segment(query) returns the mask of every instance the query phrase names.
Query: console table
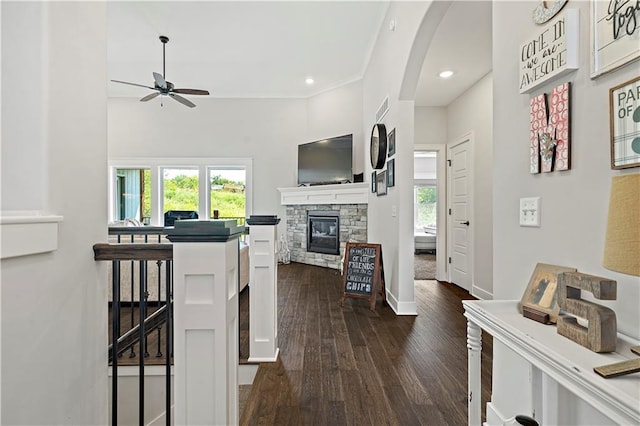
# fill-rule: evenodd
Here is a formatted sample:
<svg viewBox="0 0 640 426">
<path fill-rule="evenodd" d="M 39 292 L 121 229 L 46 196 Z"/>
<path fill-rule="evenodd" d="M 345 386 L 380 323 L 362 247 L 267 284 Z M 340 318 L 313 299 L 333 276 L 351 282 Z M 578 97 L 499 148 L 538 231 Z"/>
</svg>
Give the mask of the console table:
<svg viewBox="0 0 640 426">
<path fill-rule="evenodd" d="M 545 374 L 618 424 L 640 424 L 640 373 L 608 379 L 605 379 L 593 372 L 593 367 L 626 360 L 636 356 L 629 349 L 638 342 L 632 342 L 619 335 L 615 352 L 606 354 L 595 353 L 558 334 L 555 326 L 542 324 L 523 317 L 517 309 L 518 301 L 463 301 L 465 316 L 468 320 L 467 339 L 469 375 L 468 388 L 468 415 L 469 425 L 481 425 L 481 363 L 481 330 L 485 331 L 533 365 L 534 372 Z M 554 424 L 553 415 L 557 415 L 557 407 L 544 406 L 558 402 L 543 398 L 541 384 L 533 380 L 533 405 L 537 413 L 542 413 L 542 419 L 536 419 L 543 424 Z M 505 413 L 510 416 L 529 413 Z"/>
</svg>

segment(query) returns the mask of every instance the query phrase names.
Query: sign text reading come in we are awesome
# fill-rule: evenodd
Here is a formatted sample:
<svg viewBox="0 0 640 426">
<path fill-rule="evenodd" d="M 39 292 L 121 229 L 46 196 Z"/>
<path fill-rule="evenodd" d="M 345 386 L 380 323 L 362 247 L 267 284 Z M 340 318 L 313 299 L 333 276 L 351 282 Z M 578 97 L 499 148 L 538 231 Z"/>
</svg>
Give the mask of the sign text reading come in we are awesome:
<svg viewBox="0 0 640 426">
<path fill-rule="evenodd" d="M 558 77 L 570 71 L 578 68 L 578 34 L 579 26 L 577 10 L 570 9 L 566 11 L 555 20 L 544 26 L 541 31 L 520 46 L 519 58 L 520 72 L 519 93 L 528 93 L 552 78 Z"/>
</svg>

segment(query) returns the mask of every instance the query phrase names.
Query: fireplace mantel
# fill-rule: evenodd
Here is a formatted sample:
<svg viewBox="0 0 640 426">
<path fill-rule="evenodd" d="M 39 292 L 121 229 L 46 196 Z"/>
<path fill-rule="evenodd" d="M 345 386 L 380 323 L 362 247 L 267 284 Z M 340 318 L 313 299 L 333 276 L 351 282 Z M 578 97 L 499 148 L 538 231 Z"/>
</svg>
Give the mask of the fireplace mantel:
<svg viewBox="0 0 640 426">
<path fill-rule="evenodd" d="M 281 194 L 281 205 L 287 205 L 329 204 L 368 204 L 368 198 L 369 184 L 365 182 L 363 183 L 357 183 L 295 187 L 278 188 Z"/>
</svg>

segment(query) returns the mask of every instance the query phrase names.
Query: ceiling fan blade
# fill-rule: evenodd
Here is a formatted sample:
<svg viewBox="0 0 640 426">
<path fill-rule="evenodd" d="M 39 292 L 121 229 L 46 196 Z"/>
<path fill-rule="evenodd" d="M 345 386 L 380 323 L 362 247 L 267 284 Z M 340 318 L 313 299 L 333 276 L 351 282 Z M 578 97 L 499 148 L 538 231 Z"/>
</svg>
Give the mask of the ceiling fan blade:
<svg viewBox="0 0 640 426">
<path fill-rule="evenodd" d="M 147 88 L 150 89 L 155 90 L 155 88 L 139 84 L 122 81 L 116 80 L 110 80 L 113 82 L 130 85 Z"/>
<path fill-rule="evenodd" d="M 156 93 L 152 93 L 140 99 L 141 102 L 145 102 L 155 98 L 156 97 L 160 95 L 160 92 L 154 92 Z"/>
<path fill-rule="evenodd" d="M 154 79 L 157 86 L 162 88 L 165 89 L 167 88 L 167 83 L 162 75 L 158 74 L 160 73 L 153 72 Z"/>
<path fill-rule="evenodd" d="M 210 95 L 209 91 L 205 90 L 195 89 L 173 89 L 173 92 L 176 93 L 186 94 L 193 95 Z"/>
<path fill-rule="evenodd" d="M 187 99 L 174 93 L 169 93 L 169 96 L 186 106 L 190 107 L 191 108 L 195 107 L 196 105 Z"/>
</svg>

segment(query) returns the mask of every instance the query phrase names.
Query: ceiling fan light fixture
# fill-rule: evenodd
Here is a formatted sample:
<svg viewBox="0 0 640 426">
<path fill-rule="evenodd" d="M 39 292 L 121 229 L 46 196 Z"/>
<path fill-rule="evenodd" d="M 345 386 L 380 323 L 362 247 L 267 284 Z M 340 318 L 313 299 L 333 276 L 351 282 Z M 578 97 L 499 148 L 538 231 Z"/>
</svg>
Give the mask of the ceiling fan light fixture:
<svg viewBox="0 0 640 426">
<path fill-rule="evenodd" d="M 209 95 L 210 93 L 206 90 L 182 88 L 175 88 L 174 84 L 169 81 L 166 81 L 165 62 L 165 47 L 169 40 L 167 36 L 161 35 L 159 38 L 163 45 L 162 57 L 163 73 L 161 74 L 154 72 L 152 73 L 154 78 L 154 87 L 117 80 L 111 80 L 112 82 L 142 87 L 156 91 L 155 92 L 140 99 L 141 102 L 146 102 L 160 95 L 163 97 L 169 96 L 178 102 L 188 107 L 192 108 L 196 106 L 194 103 L 184 97 L 183 97 L 178 94 L 195 95 Z"/>
<path fill-rule="evenodd" d="M 313 85 L 314 83 L 314 79 L 311 77 L 307 77 L 305 80 L 306 84 L 309 85 Z"/>
<path fill-rule="evenodd" d="M 450 70 L 444 70 L 439 73 L 439 77 L 443 79 L 447 79 L 453 76 L 454 75 L 454 71 Z"/>
</svg>

